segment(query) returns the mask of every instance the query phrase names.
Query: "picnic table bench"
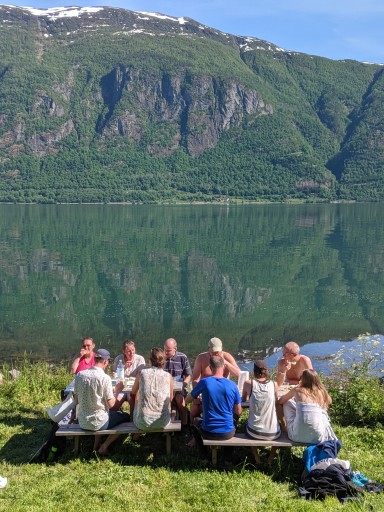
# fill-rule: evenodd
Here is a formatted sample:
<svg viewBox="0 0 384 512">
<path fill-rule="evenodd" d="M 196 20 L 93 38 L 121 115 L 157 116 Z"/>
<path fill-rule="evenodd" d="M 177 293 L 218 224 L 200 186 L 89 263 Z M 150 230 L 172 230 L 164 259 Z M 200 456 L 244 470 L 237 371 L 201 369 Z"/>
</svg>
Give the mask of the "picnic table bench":
<svg viewBox="0 0 384 512">
<path fill-rule="evenodd" d="M 209 446 L 211 450 L 212 460 L 212 464 L 215 468 L 217 464 L 217 451 L 222 447 L 250 447 L 255 458 L 256 464 L 260 464 L 261 461 L 259 456 L 258 449 L 260 447 L 271 447 L 271 452 L 268 459 L 268 463 L 271 463 L 275 455 L 278 448 L 290 448 L 294 446 L 308 446 L 308 444 L 294 442 L 289 439 L 286 433 L 283 432 L 279 438 L 275 440 L 261 440 L 249 438 L 249 437 L 242 433 L 236 433 L 235 436 L 227 440 L 212 440 L 203 438 L 203 446 Z"/>
<path fill-rule="evenodd" d="M 59 427 L 55 434 L 57 436 L 74 437 L 74 453 L 78 454 L 79 451 L 80 437 L 85 436 L 107 435 L 112 434 L 119 434 L 123 435 L 136 434 L 161 433 L 165 434 L 166 440 L 166 452 L 169 456 L 171 452 L 171 433 L 181 431 L 181 421 L 179 420 L 172 421 L 166 426 L 164 428 L 147 431 L 140 430 L 135 426 L 133 422 L 124 422 L 111 429 L 95 431 L 83 430 L 79 425 L 75 423 L 64 425 Z"/>
</svg>

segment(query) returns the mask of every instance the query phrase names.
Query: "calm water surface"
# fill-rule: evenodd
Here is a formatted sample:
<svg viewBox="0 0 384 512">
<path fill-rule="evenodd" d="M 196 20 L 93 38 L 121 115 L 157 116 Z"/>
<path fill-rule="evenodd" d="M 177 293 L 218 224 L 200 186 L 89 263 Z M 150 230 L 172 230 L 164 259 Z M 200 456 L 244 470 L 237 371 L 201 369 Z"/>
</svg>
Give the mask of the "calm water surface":
<svg viewBox="0 0 384 512">
<path fill-rule="evenodd" d="M 322 343 L 331 340 L 351 340 L 363 332 L 384 333 L 384 247 L 383 206 L 379 204 L 355 205 L 155 206 L 103 205 L 0 205 L 0 345 L 2 358 L 16 357 L 25 351 L 32 356 L 56 359 L 67 358 L 78 348 L 82 336 L 93 336 L 98 346 L 108 347 L 115 354 L 124 338 L 136 340 L 138 352 L 146 356 L 152 346 L 162 345 L 166 337 L 176 337 L 181 349 L 192 357 L 205 349 L 209 338 L 215 335 L 223 339 L 225 348 L 234 353 L 246 350 L 257 351 L 263 356 L 272 354 L 288 340 L 295 339 L 302 345 L 316 343 L 319 351 L 326 354 L 330 349 Z"/>
</svg>

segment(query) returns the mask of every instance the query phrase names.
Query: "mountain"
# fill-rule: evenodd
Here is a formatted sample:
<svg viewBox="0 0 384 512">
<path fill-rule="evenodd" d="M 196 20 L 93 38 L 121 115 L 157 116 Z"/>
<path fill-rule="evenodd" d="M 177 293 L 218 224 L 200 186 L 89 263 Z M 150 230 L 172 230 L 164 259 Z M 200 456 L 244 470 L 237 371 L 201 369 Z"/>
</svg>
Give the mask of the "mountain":
<svg viewBox="0 0 384 512">
<path fill-rule="evenodd" d="M 226 34 L 191 19 L 105 7 L 36 9 L 0 5 L 0 201 L 65 202 L 259 200 L 307 199 L 312 200 L 382 200 L 384 196 L 384 66 L 353 61 L 337 61 L 284 50 L 261 39 Z"/>
</svg>

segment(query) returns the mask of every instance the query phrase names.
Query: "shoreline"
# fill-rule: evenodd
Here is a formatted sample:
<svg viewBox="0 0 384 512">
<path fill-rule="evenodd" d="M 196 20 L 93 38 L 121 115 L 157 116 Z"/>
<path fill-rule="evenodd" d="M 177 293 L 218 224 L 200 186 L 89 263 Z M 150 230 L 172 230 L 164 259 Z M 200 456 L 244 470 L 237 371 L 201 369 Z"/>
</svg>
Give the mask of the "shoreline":
<svg viewBox="0 0 384 512">
<path fill-rule="evenodd" d="M 0 205 L 11 205 L 15 206 L 20 205 L 56 206 L 61 205 L 83 205 L 87 206 L 91 205 L 120 206 L 137 206 L 144 205 L 161 206 L 201 206 L 205 205 L 210 206 L 236 206 L 259 205 L 308 205 L 331 204 L 360 204 L 381 203 L 381 200 L 364 201 L 350 200 L 320 200 L 309 201 L 306 199 L 296 199 L 292 198 L 284 201 L 258 200 L 257 199 L 251 200 L 236 199 L 210 200 L 205 201 L 203 200 L 189 201 L 175 200 L 167 200 L 152 202 L 132 202 L 128 201 L 114 202 L 14 202 L 0 201 Z"/>
<path fill-rule="evenodd" d="M 384 373 L 384 335 L 380 334 L 365 334 L 348 341 L 334 340 L 330 340 L 326 342 L 317 342 L 304 344 L 300 345 L 300 352 L 305 355 L 311 358 L 314 368 L 320 373 L 324 375 L 329 375 L 336 369 L 332 366 L 337 366 L 337 361 L 341 359 L 341 353 L 345 360 L 350 360 L 350 365 L 354 362 L 359 362 L 369 355 L 377 354 L 378 363 L 377 374 Z M 278 347 L 274 352 L 268 355 L 256 350 L 242 350 L 232 354 L 241 370 L 253 372 L 253 361 L 256 359 L 264 359 L 272 372 L 277 366 L 277 360 L 281 356 L 283 347 Z M 48 363 L 52 368 L 59 367 L 65 367 L 69 368 L 72 360 L 72 356 L 56 359 L 52 357 L 42 357 L 37 354 L 29 353 L 28 355 L 25 351 L 21 354 L 15 355 L 2 361 L 1 365 L 3 368 L 12 365 L 19 365 L 26 361 L 33 363 L 44 362 Z M 198 354 L 190 355 L 185 351 L 192 367 Z M 365 352 L 360 351 L 364 348 Z"/>
</svg>

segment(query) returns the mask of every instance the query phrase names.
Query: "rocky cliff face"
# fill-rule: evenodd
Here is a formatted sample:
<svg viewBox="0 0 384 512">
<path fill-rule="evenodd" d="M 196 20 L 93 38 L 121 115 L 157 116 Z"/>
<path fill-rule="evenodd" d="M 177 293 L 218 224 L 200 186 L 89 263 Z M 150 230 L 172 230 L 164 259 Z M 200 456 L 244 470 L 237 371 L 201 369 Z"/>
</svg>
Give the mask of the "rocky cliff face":
<svg viewBox="0 0 384 512">
<path fill-rule="evenodd" d="M 55 130 L 44 131 L 40 132 L 35 131 L 32 135 L 28 136 L 25 131 L 25 123 L 21 121 L 15 124 L 11 131 L 4 133 L 0 140 L 0 148 L 6 148 L 9 152 L 9 154 L 14 156 L 19 154 L 22 150 L 26 148 L 32 152 L 35 156 L 44 156 L 48 154 L 56 154 L 60 149 L 55 145 L 59 142 L 73 131 L 74 125 L 72 120 L 68 119 Z"/>
<path fill-rule="evenodd" d="M 220 78 L 213 71 L 211 75 L 187 71 L 189 56 L 171 70 L 149 70 L 145 61 L 129 65 L 130 53 L 122 52 L 122 59 L 119 64 L 109 68 L 104 62 L 109 51 L 102 49 L 100 75 L 91 70 L 94 55 L 90 54 L 89 59 L 81 57 L 72 61 L 68 54 L 62 62 L 67 68 L 66 75 L 57 81 L 54 60 L 50 64 L 53 75 L 42 80 L 43 88 L 28 86 L 30 97 L 26 111 L 0 117 L 0 148 L 7 148 L 11 155 L 19 154 L 24 149 L 38 157 L 60 152 L 60 141 L 75 131 L 85 118 L 94 120 L 93 135 L 87 127 L 88 137 L 94 139 L 100 138 L 100 144 L 117 137 L 135 144 L 152 155 L 168 156 L 181 147 L 191 156 L 198 156 L 207 149 L 216 146 L 223 133 L 231 128 L 252 123 L 255 117 L 274 113 L 272 106 L 265 103 L 256 89 L 246 86 L 234 75 L 233 80 Z M 63 48 L 64 56 L 67 47 L 79 45 L 79 51 L 82 56 L 89 50 L 82 46 L 89 34 L 97 34 L 96 44 L 91 45 L 91 52 L 98 51 L 99 39 L 106 37 L 107 44 L 115 44 L 119 38 L 125 46 L 127 37 L 131 40 L 143 36 L 150 36 L 157 39 L 160 48 L 163 36 L 210 40 L 242 53 L 244 39 L 222 33 L 188 18 L 174 18 L 154 13 L 149 14 L 110 8 L 56 8 L 40 11 L 8 6 L 0 6 L 0 28 L 4 30 L 8 28 L 28 35 L 29 50 L 36 60 L 36 67 L 42 66 L 39 76 L 46 72 L 44 65 L 55 45 Z M 13 80 L 13 75 L 21 64 L 16 64 L 11 60 L 11 65 L 0 69 L 0 83 Z"/>
<path fill-rule="evenodd" d="M 335 198 L 337 194 L 348 199 L 383 197 L 383 66 L 349 62 L 337 62 L 287 51 L 259 39 L 226 34 L 186 18 L 176 18 L 156 13 L 142 13 L 111 8 L 56 8 L 41 10 L 0 5 L 0 201 L 150 201 L 177 195 L 187 199 L 227 195 L 252 199 L 263 197 L 274 200 L 315 195 L 323 199 Z"/>
<path fill-rule="evenodd" d="M 164 74 L 160 77 L 146 77 L 138 70 L 120 66 L 102 79 L 102 94 L 107 113 L 99 119 L 97 130 L 107 139 L 114 137 L 118 134 L 138 143 L 146 133 L 150 124 L 160 124 L 167 135 L 167 140 L 150 141 L 146 149 L 152 154 L 167 155 L 180 146 L 184 147 L 190 155 L 195 156 L 200 154 L 208 148 L 214 147 L 218 142 L 222 133 L 245 122 L 251 122 L 251 116 L 273 114 L 272 106 L 266 104 L 257 92 L 233 81 L 216 80 L 215 78 L 206 76 L 184 76 Z M 121 106 L 126 105 L 121 113 Z"/>
<path fill-rule="evenodd" d="M 121 65 L 100 79 L 100 89 L 90 98 L 82 99 L 87 103 L 100 112 L 94 130 L 105 141 L 120 136 L 127 141 L 140 144 L 145 138 L 146 150 L 151 154 L 159 156 L 167 156 L 180 147 L 184 148 L 190 156 L 196 156 L 217 145 L 223 132 L 243 124 L 251 124 L 257 116 L 273 114 L 272 106 L 264 102 L 259 93 L 235 81 L 222 80 L 207 76 L 174 75 L 166 74 L 160 77 L 144 75 L 141 71 L 125 67 Z M 0 137 L 0 147 L 7 147 L 13 154 L 17 153 L 17 144 L 25 144 L 37 157 L 58 152 L 57 144 L 74 130 L 76 124 L 65 106 L 71 99 L 71 79 L 65 84 L 56 85 L 53 92 L 37 92 L 31 110 L 31 115 L 38 117 L 60 118 L 60 122 L 56 129 L 36 132 L 28 136 L 25 132 L 25 123 L 22 118 Z M 152 126 L 156 126 L 155 137 L 148 136 Z M 51 97 L 59 95 L 60 104 Z"/>
</svg>

